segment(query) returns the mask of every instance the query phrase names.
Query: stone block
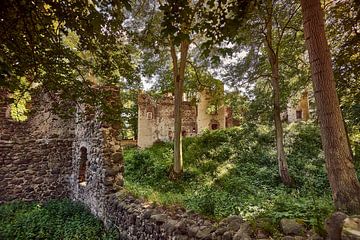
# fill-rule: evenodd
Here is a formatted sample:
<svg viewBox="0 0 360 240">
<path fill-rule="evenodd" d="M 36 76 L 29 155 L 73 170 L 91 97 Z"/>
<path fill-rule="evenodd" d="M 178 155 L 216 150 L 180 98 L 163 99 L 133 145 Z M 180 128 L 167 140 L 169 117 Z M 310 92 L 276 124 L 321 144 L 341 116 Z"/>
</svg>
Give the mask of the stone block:
<svg viewBox="0 0 360 240">
<path fill-rule="evenodd" d="M 295 219 L 281 219 L 280 224 L 280 225 L 282 232 L 286 235 L 296 235 L 301 236 L 299 235 L 304 235 L 306 231 L 304 225 L 297 220 Z"/>
</svg>

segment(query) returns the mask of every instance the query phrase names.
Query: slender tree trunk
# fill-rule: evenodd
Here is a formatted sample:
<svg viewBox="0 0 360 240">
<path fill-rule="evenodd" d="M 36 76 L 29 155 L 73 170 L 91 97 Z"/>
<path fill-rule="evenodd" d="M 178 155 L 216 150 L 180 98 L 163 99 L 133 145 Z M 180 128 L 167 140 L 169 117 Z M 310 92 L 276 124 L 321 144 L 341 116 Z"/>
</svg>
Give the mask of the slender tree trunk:
<svg viewBox="0 0 360 240">
<path fill-rule="evenodd" d="M 268 16 L 266 26 L 265 42 L 268 56 L 268 59 L 271 66 L 272 75 L 271 78 L 271 83 L 273 91 L 273 108 L 274 118 L 276 137 L 276 144 L 278 165 L 280 178 L 285 185 L 290 186 L 292 185 L 292 180 L 289 174 L 287 162 L 284 149 L 283 138 L 283 131 L 280 114 L 281 114 L 280 99 L 279 69 L 279 64 L 278 53 L 274 51 L 272 40 L 272 0 L 268 0 Z"/>
<path fill-rule="evenodd" d="M 182 41 L 180 47 L 180 61 L 178 64 L 175 46 L 171 43 L 171 53 L 173 61 L 173 73 L 175 89 L 174 110 L 174 159 L 172 177 L 175 179 L 181 176 L 183 169 L 182 146 L 182 137 L 181 130 L 182 130 L 181 126 L 182 124 L 181 109 L 183 94 L 184 79 L 189 43 L 188 41 Z"/>
<path fill-rule="evenodd" d="M 331 61 L 331 57 L 325 34 L 324 22 L 324 14 L 320 4 L 320 0 L 301 0 L 305 38 L 310 60 L 315 98 L 320 126 L 323 149 L 325 154 L 326 166 L 328 177 L 332 191 L 333 200 L 337 209 L 353 214 L 360 214 L 360 185 L 358 180 L 356 174 L 350 151 L 350 147 L 348 143 L 346 133 L 337 95 Z"/>
<path fill-rule="evenodd" d="M 283 138 L 283 129 L 280 114 L 281 114 L 280 101 L 280 96 L 279 75 L 278 62 L 276 61 L 272 64 L 272 85 L 273 89 L 274 119 L 276 135 L 277 158 L 278 162 L 279 174 L 282 181 L 285 185 L 290 186 L 292 185 L 292 180 L 289 174 L 288 167 L 284 149 Z"/>
</svg>

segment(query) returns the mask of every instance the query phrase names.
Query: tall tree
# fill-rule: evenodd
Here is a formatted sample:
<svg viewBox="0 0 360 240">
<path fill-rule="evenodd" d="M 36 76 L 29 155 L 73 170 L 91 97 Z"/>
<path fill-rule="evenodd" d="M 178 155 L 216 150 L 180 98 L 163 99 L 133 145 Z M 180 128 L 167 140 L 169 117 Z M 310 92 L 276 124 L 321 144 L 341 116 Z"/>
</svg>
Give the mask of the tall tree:
<svg viewBox="0 0 360 240">
<path fill-rule="evenodd" d="M 290 14 L 286 19 L 285 23 L 281 26 L 278 21 L 276 25 L 274 22 L 274 6 L 276 2 L 271 0 L 267 0 L 266 9 L 265 28 L 263 32 L 265 45 L 266 50 L 271 69 L 271 82 L 273 93 L 273 111 L 275 128 L 276 140 L 277 155 L 279 172 L 280 177 L 282 181 L 285 185 L 291 185 L 292 181 L 288 170 L 288 166 L 284 149 L 283 130 L 281 119 L 281 110 L 280 97 L 281 97 L 280 88 L 279 56 L 281 48 L 280 47 L 282 43 L 282 39 L 290 23 L 297 12 L 297 7 L 288 13 Z M 273 25 L 274 25 L 277 26 L 279 32 L 277 41 L 278 42 L 274 43 L 273 31 Z M 287 6 L 286 3 L 282 5 Z"/>
<path fill-rule="evenodd" d="M 306 75 L 306 66 L 303 66 L 302 59 L 305 49 L 300 47 L 294 47 L 294 42 L 301 44 L 302 41 L 299 36 L 301 22 L 300 21 L 300 5 L 293 1 L 271 0 L 267 0 L 256 5 L 256 9 L 247 22 L 249 28 L 240 29 L 237 37 L 238 41 L 236 42 L 244 56 L 241 61 L 237 62 L 227 75 L 241 84 L 249 85 L 262 84 L 262 81 L 267 81 L 271 87 L 272 95 L 272 117 L 275 128 L 275 135 L 279 175 L 283 183 L 290 186 L 292 182 L 289 172 L 284 147 L 284 139 L 281 118 L 282 107 L 288 103 L 290 92 L 299 90 L 296 85 L 306 85 L 308 81 L 303 81 L 302 75 Z M 257 89 L 252 87 L 252 92 Z M 264 101 L 269 102 L 265 97 Z M 256 98 L 260 98 L 258 93 Z"/>
<path fill-rule="evenodd" d="M 327 173 L 332 191 L 332 195 L 336 208 L 351 213 L 360 213 L 360 185 L 356 173 L 349 146 L 347 139 L 346 132 L 337 94 L 332 66 L 331 57 L 325 33 L 324 20 L 324 13 L 321 7 L 320 0 L 301 0 L 305 38 L 310 60 L 317 112 L 320 124 L 322 144 L 325 155 Z"/>
</svg>

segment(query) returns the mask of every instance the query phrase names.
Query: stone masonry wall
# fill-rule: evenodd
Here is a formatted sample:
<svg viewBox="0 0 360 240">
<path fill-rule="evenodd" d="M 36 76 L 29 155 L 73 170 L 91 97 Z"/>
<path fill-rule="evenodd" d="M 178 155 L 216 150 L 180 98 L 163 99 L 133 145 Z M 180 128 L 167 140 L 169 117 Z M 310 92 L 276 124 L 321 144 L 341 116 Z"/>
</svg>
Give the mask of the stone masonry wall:
<svg viewBox="0 0 360 240">
<path fill-rule="evenodd" d="M 73 165 L 70 183 L 71 192 L 70 197 L 75 200 L 80 201 L 87 205 L 94 214 L 105 221 L 107 214 L 105 211 L 105 200 L 108 195 L 113 193 L 120 189 L 123 185 L 123 160 L 121 150 L 119 134 L 118 130 L 120 125 L 116 124 L 105 124 L 100 121 L 99 111 L 84 108 L 77 111 L 76 122 L 75 139 L 73 145 Z M 86 157 L 85 181 L 81 182 L 79 180 L 81 159 L 81 149 L 86 149 L 87 156 Z M 94 114 L 89 114 L 92 110 Z"/>
<path fill-rule="evenodd" d="M 174 136 L 174 97 L 170 95 L 165 95 L 161 98 L 157 100 L 152 99 L 148 94 L 140 94 L 138 98 L 138 146 L 142 148 L 148 147 L 157 141 L 172 141 Z M 186 137 L 190 136 L 194 136 L 202 132 L 207 129 L 212 130 L 224 128 L 226 127 L 226 108 L 224 105 L 218 106 L 217 110 L 211 113 L 207 112 L 212 99 L 211 93 L 205 90 L 198 93 L 198 102 L 197 104 L 187 101 L 183 101 L 181 106 L 182 116 L 182 136 Z"/>
<path fill-rule="evenodd" d="M 164 96 L 160 99 L 156 101 L 146 94 L 140 94 L 138 100 L 138 146 L 143 148 L 150 146 L 157 141 L 172 141 L 174 136 L 174 96 Z M 182 109 L 182 132 L 183 136 L 193 136 L 197 134 L 197 130 L 196 119 L 197 115 L 196 106 L 186 101 L 182 103 L 181 111 Z"/>
<path fill-rule="evenodd" d="M 29 119 L 22 123 L 13 121 L 10 116 L 10 99 L 5 91 L 0 91 L 0 203 L 10 201 L 15 199 L 29 201 L 63 197 L 67 196 L 69 192 L 68 183 L 71 170 L 73 127 L 75 126 L 68 120 L 62 120 L 55 115 L 50 113 L 50 103 L 46 97 L 39 99 L 33 99 L 34 104 L 40 108 L 33 108 Z"/>
</svg>

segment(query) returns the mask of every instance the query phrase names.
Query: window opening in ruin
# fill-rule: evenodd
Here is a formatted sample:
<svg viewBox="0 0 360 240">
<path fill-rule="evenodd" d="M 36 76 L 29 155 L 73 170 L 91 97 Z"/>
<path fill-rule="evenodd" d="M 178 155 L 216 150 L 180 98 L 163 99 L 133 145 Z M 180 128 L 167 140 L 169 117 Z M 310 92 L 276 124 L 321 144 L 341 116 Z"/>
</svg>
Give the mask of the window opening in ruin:
<svg viewBox="0 0 360 240">
<path fill-rule="evenodd" d="M 214 130 L 218 129 L 219 128 L 218 124 L 214 123 L 216 124 L 211 124 L 211 129 Z"/>
<path fill-rule="evenodd" d="M 186 130 L 183 130 L 182 132 L 182 136 L 185 137 L 186 137 L 187 133 Z"/>
<path fill-rule="evenodd" d="M 152 112 L 147 112 L 147 119 L 150 120 L 153 118 Z"/>
<path fill-rule="evenodd" d="M 302 111 L 301 110 L 297 110 L 296 113 L 296 119 L 302 119 Z"/>
<path fill-rule="evenodd" d="M 87 148 L 85 147 L 81 147 L 80 150 L 80 157 L 79 174 L 79 178 L 78 176 L 79 183 L 80 185 L 85 186 L 86 184 L 86 173 L 87 157 Z"/>
</svg>

